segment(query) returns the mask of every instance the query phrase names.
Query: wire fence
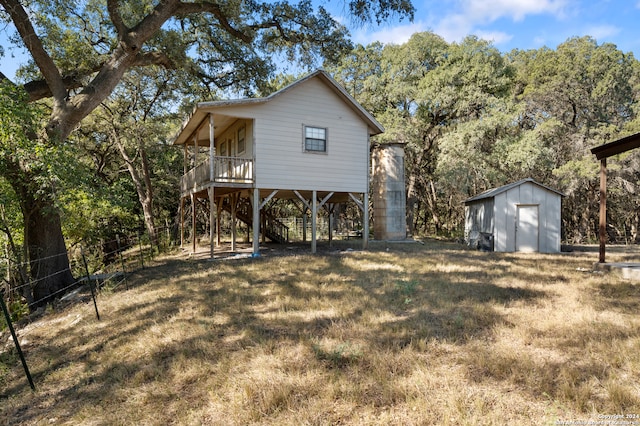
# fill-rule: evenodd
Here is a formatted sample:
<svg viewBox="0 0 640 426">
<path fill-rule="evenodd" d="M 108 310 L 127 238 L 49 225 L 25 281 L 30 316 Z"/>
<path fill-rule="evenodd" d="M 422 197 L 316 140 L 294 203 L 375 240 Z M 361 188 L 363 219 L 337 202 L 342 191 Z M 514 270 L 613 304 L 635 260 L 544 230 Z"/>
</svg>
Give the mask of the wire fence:
<svg viewBox="0 0 640 426">
<path fill-rule="evenodd" d="M 166 233 L 162 228 L 156 231 L 158 236 L 155 241 L 145 233 L 131 235 L 117 235 L 112 241 L 103 241 L 92 246 L 78 245 L 72 247 L 66 252 L 55 255 L 39 258 L 35 261 L 18 262 L 14 257 L 6 256 L 4 264 L 0 268 L 3 278 L 5 294 L 10 304 L 17 299 L 24 299 L 30 312 L 48 303 L 70 297 L 69 293 L 93 282 L 97 292 L 105 288 L 114 289 L 127 284 L 126 277 L 128 273 L 145 266 L 145 261 L 152 259 L 155 254 L 163 250 L 172 243 L 171 233 Z"/>
<path fill-rule="evenodd" d="M 90 245 L 79 244 L 69 248 L 66 252 L 39 258 L 35 261 L 20 261 L 6 249 L 6 256 L 0 259 L 0 305 L 4 314 L 4 321 L 0 320 L 0 330 L 6 327 L 11 332 L 17 352 L 20 357 L 31 388 L 35 388 L 20 346 L 12 321 L 50 304 L 57 305 L 92 300 L 97 319 L 101 320 L 97 300 L 100 293 L 106 290 L 129 289 L 127 276 L 137 270 L 145 267 L 155 256 L 171 247 L 176 241 L 174 229 L 170 227 L 156 229 L 156 238 L 150 238 L 148 233 L 125 234 L 117 235 L 112 241 L 103 241 L 98 244 Z"/>
</svg>

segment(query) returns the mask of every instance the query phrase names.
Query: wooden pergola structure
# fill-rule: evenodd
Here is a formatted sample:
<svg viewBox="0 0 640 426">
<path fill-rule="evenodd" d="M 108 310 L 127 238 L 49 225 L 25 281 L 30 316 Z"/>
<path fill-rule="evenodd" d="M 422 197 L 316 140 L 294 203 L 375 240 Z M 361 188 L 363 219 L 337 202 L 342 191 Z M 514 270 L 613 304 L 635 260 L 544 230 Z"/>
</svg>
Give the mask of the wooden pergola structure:
<svg viewBox="0 0 640 426">
<path fill-rule="evenodd" d="M 591 149 L 592 152 L 600 162 L 600 198 L 599 221 L 599 263 L 605 263 L 606 247 L 607 234 L 606 229 L 607 222 L 606 217 L 607 178 L 607 158 L 619 154 L 635 149 L 640 147 L 640 132 L 609 143 Z"/>
</svg>

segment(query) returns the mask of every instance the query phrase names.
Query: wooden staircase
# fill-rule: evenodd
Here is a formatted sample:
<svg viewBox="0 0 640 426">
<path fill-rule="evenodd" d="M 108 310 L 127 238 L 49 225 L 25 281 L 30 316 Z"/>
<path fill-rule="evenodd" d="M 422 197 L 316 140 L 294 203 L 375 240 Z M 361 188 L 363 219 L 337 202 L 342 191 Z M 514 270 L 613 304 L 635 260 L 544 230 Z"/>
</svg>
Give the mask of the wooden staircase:
<svg viewBox="0 0 640 426">
<path fill-rule="evenodd" d="M 266 237 L 270 239 L 273 242 L 284 244 L 289 242 L 289 228 L 276 217 L 272 215 L 267 211 L 263 211 L 262 215 L 264 215 L 264 230 Z M 245 199 L 241 199 L 241 201 L 237 207 L 236 212 L 236 218 L 248 225 L 253 227 L 253 214 L 251 204 Z M 230 198 L 226 197 L 222 204 L 222 210 L 231 213 L 231 207 Z"/>
</svg>

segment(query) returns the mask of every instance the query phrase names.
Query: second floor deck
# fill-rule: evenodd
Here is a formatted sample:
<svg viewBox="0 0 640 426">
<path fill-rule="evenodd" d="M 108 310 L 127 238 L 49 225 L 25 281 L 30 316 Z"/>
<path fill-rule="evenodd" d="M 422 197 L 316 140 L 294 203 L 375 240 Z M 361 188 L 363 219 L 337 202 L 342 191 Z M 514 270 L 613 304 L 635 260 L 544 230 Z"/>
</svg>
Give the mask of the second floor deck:
<svg viewBox="0 0 640 426">
<path fill-rule="evenodd" d="M 255 182 L 254 169 L 254 160 L 245 158 L 224 156 L 213 157 L 213 166 L 209 158 L 182 176 L 180 180 L 181 195 L 185 195 L 192 192 L 198 192 L 212 185 L 218 184 L 232 186 L 249 187 Z"/>
</svg>

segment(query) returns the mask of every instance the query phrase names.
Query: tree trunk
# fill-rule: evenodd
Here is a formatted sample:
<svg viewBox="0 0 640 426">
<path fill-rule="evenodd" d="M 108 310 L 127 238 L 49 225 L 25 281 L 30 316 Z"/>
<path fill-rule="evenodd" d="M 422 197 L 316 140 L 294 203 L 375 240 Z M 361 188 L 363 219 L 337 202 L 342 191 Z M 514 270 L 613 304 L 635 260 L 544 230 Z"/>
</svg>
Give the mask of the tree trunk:
<svg viewBox="0 0 640 426">
<path fill-rule="evenodd" d="M 14 190 L 19 200 L 24 221 L 24 238 L 29 264 L 29 273 L 32 286 L 33 303 L 30 308 L 42 306 L 52 301 L 60 290 L 73 284 L 75 280 L 70 271 L 68 256 L 61 226 L 60 213 L 53 199 L 48 195 L 38 195 L 55 193 L 51 188 L 41 188 L 36 184 L 37 180 L 32 173 L 22 170 L 17 163 L 8 162 L 4 175 Z"/>
<path fill-rule="evenodd" d="M 75 282 L 70 270 L 67 250 L 62 231 L 59 211 L 51 201 L 39 201 L 35 203 L 23 203 L 23 209 L 25 216 L 25 239 L 27 243 L 33 292 L 34 306 L 42 306 L 52 301 L 62 289 L 71 285 Z"/>
<path fill-rule="evenodd" d="M 19 294 L 23 296 L 29 306 L 33 305 L 34 300 L 27 276 L 25 263 L 23 261 L 24 256 L 23 256 L 15 242 L 10 228 L 7 222 L 5 214 L 4 206 L 0 204 L 0 218 L 2 221 L 2 226 L 3 230 L 6 234 L 8 240 L 8 244 L 6 248 L 7 252 L 6 256 L 8 261 L 7 274 L 7 282 L 11 285 L 14 281 L 12 276 L 11 257 L 9 250 L 10 250 L 15 261 L 15 269 L 17 276 L 18 274 L 17 281 L 19 289 Z"/>
<path fill-rule="evenodd" d="M 143 210 L 144 221 L 151 240 L 152 244 L 157 246 L 157 233 L 153 216 L 153 193 L 149 167 L 145 149 L 141 142 L 138 148 L 141 158 L 141 174 L 137 169 L 133 158 L 128 153 L 117 131 L 113 131 L 113 138 L 126 164 L 130 175 L 135 186 L 139 201 Z"/>
<path fill-rule="evenodd" d="M 410 237 L 416 234 L 416 205 L 418 201 L 417 192 L 416 190 L 418 175 L 422 161 L 423 153 L 425 153 L 421 150 L 414 162 L 413 168 L 409 170 L 407 186 L 406 202 L 407 200 L 406 209 L 407 236 Z"/>
</svg>

